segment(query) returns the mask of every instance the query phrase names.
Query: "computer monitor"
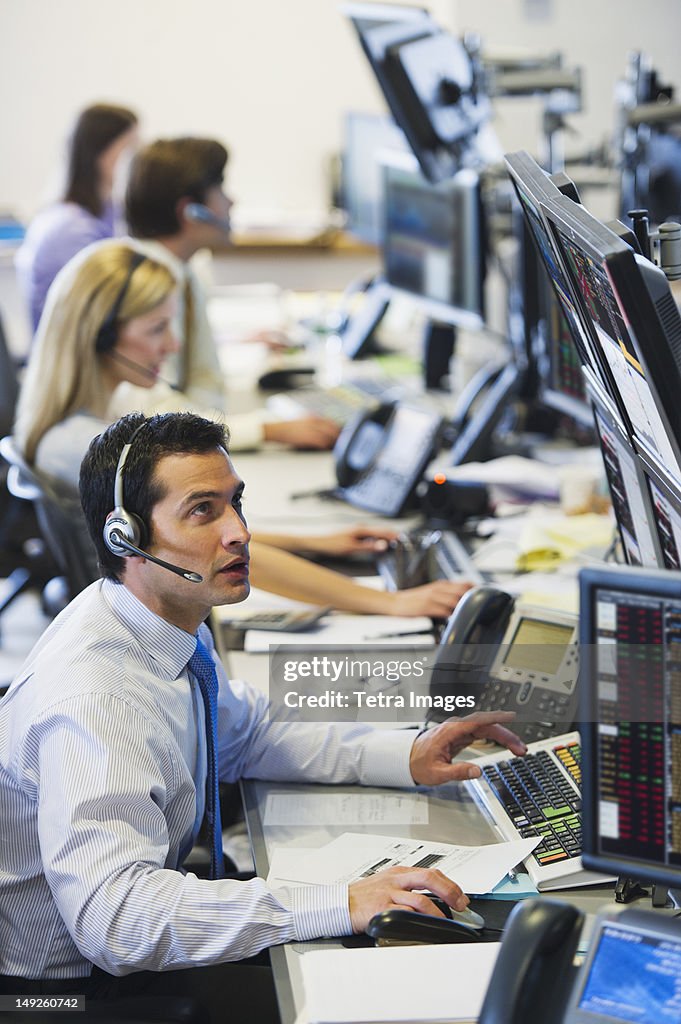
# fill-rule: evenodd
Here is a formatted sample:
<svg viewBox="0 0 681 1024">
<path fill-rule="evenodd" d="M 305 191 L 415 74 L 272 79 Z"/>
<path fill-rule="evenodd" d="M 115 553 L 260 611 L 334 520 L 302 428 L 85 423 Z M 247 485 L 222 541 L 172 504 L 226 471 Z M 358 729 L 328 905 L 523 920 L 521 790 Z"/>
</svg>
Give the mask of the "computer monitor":
<svg viewBox="0 0 681 1024">
<path fill-rule="evenodd" d="M 614 410 L 605 396 L 592 385 L 589 389 L 597 438 L 603 459 L 607 484 L 618 529 L 623 554 L 628 564 L 653 568 L 662 565 L 662 558 L 653 533 L 653 510 L 650 496 L 639 460 L 621 426 Z"/>
<path fill-rule="evenodd" d="M 681 574 L 669 571 L 601 567 L 580 571 L 580 730 L 582 738 L 583 866 L 597 871 L 618 874 L 673 887 L 681 886 L 681 702 L 679 698 L 679 641 L 681 637 Z"/>
<path fill-rule="evenodd" d="M 593 426 L 593 416 L 587 393 L 584 371 L 569 324 L 550 281 L 543 262 L 537 268 L 535 279 L 540 305 L 540 313 L 534 349 L 539 379 L 538 397 L 543 404 L 570 417 L 581 426 Z"/>
<path fill-rule="evenodd" d="M 480 328 L 484 322 L 484 287 L 486 267 L 486 236 L 479 177 L 473 170 L 462 170 L 445 182 L 434 186 L 425 180 L 413 158 L 409 154 L 398 161 L 387 163 L 384 168 L 385 209 L 383 243 L 383 275 L 392 290 L 409 294 L 432 320 L 470 328 Z"/>
<path fill-rule="evenodd" d="M 396 123 L 402 128 L 427 180 L 437 182 L 445 180 L 459 169 L 463 155 L 470 149 L 478 128 L 491 114 L 490 102 L 482 89 L 478 89 L 471 59 L 460 41 L 438 27 L 428 12 L 421 8 L 367 3 L 346 3 L 340 7 L 354 27 Z"/>
<path fill-rule="evenodd" d="M 593 334 L 609 367 L 619 395 L 618 409 L 626 411 L 626 426 L 632 437 L 677 479 L 681 480 L 681 320 L 664 273 L 647 259 L 635 253 L 615 232 L 592 216 L 581 206 L 561 196 L 541 205 L 568 273 L 574 303 L 581 303 L 583 313 L 590 320 Z"/>
<path fill-rule="evenodd" d="M 408 152 L 408 146 L 403 133 L 389 116 L 352 111 L 344 115 L 344 139 L 341 163 L 341 204 L 346 214 L 346 230 L 357 239 L 369 245 L 380 245 L 382 238 L 384 214 L 383 181 L 383 161 L 386 154 Z"/>
<path fill-rule="evenodd" d="M 620 199 L 620 217 L 630 224 L 629 211 L 642 208 L 647 210 L 651 223 L 656 226 L 665 221 L 681 221 L 681 136 L 678 125 L 656 128 L 643 124 L 637 128 L 635 150 L 630 154 L 624 153 Z"/>
<path fill-rule="evenodd" d="M 544 216 L 542 203 L 561 197 L 561 188 L 576 198 L 576 191 L 567 178 L 559 177 L 560 186 L 524 150 L 504 156 L 506 166 L 529 231 L 553 287 L 557 301 L 575 347 L 577 364 L 590 369 L 592 375 L 617 406 L 621 417 L 626 423 L 626 413 L 620 406 L 619 394 L 612 378 L 610 369 L 592 335 L 592 328 L 573 292 L 568 276 Z M 548 362 L 543 362 L 546 373 L 544 379 L 546 403 L 555 407 L 563 390 L 560 373 L 571 362 L 562 344 L 566 339 L 564 334 L 553 334 L 559 344 L 548 349 Z M 573 375 L 570 382 L 565 378 L 566 390 L 568 394 L 578 386 Z M 536 279 L 527 282 L 527 287 L 543 287 Z M 585 410 L 583 405 L 575 410 L 584 422 Z M 551 324 L 560 331 L 562 325 L 554 319 Z M 547 299 L 546 308 L 550 313 L 551 306 Z"/>
<path fill-rule="evenodd" d="M 675 570 L 681 570 L 681 488 L 668 473 L 647 456 L 642 450 L 637 456 L 645 482 L 646 491 L 652 511 L 651 525 L 655 534 L 660 555 L 660 567 Z"/>
</svg>

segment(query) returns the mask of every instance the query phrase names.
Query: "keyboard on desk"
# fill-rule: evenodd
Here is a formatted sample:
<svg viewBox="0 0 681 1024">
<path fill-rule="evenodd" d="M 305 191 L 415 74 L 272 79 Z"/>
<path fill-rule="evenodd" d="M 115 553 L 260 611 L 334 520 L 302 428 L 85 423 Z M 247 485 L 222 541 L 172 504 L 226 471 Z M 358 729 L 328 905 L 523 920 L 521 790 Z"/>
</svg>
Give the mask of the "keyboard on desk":
<svg viewBox="0 0 681 1024">
<path fill-rule="evenodd" d="M 539 890 L 546 890 L 585 885 L 605 881 L 604 876 L 583 870 L 581 860 L 581 801 L 580 738 L 577 731 L 528 744 L 528 754 L 524 757 L 515 757 L 506 751 L 482 757 L 475 762 L 482 770 L 482 777 L 466 783 L 474 795 L 491 815 L 497 828 L 507 840 L 540 836 L 541 842 L 525 861 L 528 873 Z"/>
<path fill-rule="evenodd" d="M 450 580 L 464 579 L 476 584 L 484 583 L 484 579 L 461 540 L 452 530 L 412 530 L 377 559 L 378 571 L 388 590 L 401 589 L 441 579 Z"/>
<path fill-rule="evenodd" d="M 325 388 L 313 386 L 297 388 L 291 391 L 271 395 L 267 400 L 267 408 L 277 414 L 288 418 L 310 414 L 322 415 L 334 420 L 340 425 L 344 425 L 357 412 L 374 408 L 383 402 L 398 401 L 408 397 L 410 404 L 426 403 L 429 409 L 437 399 L 418 390 L 413 385 L 408 388 L 397 378 L 388 376 L 361 378 Z M 451 411 L 451 395 L 441 398 L 444 416 Z"/>
</svg>

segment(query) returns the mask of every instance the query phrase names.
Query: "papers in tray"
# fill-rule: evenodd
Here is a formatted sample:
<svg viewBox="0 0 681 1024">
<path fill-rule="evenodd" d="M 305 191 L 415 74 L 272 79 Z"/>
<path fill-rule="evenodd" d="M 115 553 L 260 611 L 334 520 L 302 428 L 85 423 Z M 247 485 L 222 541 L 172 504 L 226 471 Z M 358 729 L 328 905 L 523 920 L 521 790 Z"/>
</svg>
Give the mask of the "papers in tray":
<svg viewBox="0 0 681 1024">
<path fill-rule="evenodd" d="M 423 1022 L 476 1020 L 479 1015 L 500 946 L 496 943 L 477 943 L 316 951 L 311 952 L 300 958 L 305 995 L 305 1009 L 300 1017 L 311 1024 L 358 1024 L 362 1022 Z M 351 984 L 344 984 L 342 979 L 351 980 Z"/>
</svg>

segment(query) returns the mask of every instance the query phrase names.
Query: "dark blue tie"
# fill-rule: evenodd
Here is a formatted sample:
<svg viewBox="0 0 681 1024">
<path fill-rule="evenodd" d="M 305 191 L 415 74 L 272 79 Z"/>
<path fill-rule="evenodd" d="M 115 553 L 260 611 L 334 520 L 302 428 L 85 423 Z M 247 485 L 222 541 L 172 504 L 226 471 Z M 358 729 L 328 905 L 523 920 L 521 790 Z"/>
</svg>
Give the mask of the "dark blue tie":
<svg viewBox="0 0 681 1024">
<path fill-rule="evenodd" d="M 205 707 L 207 776 L 206 783 L 206 803 L 205 812 L 209 827 L 211 856 L 211 878 L 224 878 L 224 864 L 222 848 L 222 836 L 219 794 L 219 783 L 217 757 L 217 709 L 218 681 L 214 662 L 202 641 L 197 635 L 197 645 L 194 653 L 188 663 L 188 667 L 197 680 Z"/>
</svg>

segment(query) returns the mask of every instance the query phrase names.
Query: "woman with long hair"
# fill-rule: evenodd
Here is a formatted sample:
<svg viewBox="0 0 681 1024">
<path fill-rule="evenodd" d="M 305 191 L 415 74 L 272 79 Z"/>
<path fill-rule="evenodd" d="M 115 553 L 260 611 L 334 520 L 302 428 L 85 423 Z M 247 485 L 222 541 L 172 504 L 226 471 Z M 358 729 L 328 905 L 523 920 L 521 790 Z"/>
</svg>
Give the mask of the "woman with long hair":
<svg viewBox="0 0 681 1024">
<path fill-rule="evenodd" d="M 116 213 L 112 199 L 117 169 L 125 155 L 134 148 L 137 138 L 137 115 L 123 106 L 99 103 L 87 107 L 78 116 L 68 143 L 66 166 L 66 177 L 59 201 L 42 210 L 32 222 L 17 256 L 16 263 L 20 284 L 28 302 L 33 330 L 37 329 L 48 289 L 59 270 L 79 251 L 91 243 L 114 235 L 116 231 Z"/>
</svg>

